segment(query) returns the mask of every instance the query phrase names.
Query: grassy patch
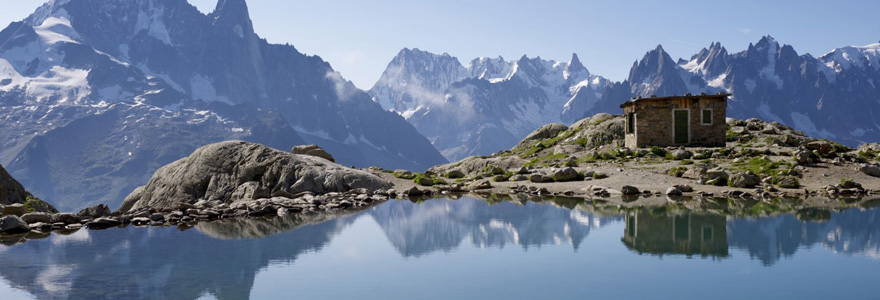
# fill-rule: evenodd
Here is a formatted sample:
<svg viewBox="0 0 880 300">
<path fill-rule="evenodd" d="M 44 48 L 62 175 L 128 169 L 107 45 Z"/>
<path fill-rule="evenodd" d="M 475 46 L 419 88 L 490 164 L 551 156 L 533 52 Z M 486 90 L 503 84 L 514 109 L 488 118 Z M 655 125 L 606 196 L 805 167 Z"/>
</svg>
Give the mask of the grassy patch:
<svg viewBox="0 0 880 300">
<path fill-rule="evenodd" d="M 683 175 L 688 169 L 687 167 L 674 167 L 668 171 L 668 175 L 676 177 L 682 177 Z"/>
<path fill-rule="evenodd" d="M 736 167 L 741 170 L 752 172 L 759 175 L 767 175 L 771 176 L 780 175 L 788 172 L 784 172 L 794 167 L 791 163 L 780 161 L 773 161 L 757 157 L 744 162 L 739 162 L 732 164 Z"/>
</svg>

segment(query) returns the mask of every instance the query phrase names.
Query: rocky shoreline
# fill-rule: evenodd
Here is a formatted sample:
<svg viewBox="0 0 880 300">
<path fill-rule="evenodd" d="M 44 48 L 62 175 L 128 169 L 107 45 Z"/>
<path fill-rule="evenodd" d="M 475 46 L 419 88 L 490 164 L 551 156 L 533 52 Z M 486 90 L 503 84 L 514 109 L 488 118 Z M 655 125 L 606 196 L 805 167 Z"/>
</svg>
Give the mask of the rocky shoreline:
<svg viewBox="0 0 880 300">
<path fill-rule="evenodd" d="M 682 147 L 631 149 L 622 147 L 623 121 L 620 116 L 600 114 L 571 125 L 553 124 L 540 128 L 511 150 L 434 167 L 423 173 L 376 168 L 352 169 L 335 164 L 331 155 L 315 145 L 301 146 L 287 152 L 241 141 L 224 142 L 201 147 L 189 156 L 159 169 L 148 183 L 132 192 L 117 212 L 104 205 L 93 206 L 76 213 L 58 213 L 49 205 L 28 196 L 20 186 L 15 186 L 16 196 L 31 202 L 5 204 L 0 211 L 0 236 L 43 238 L 51 232 L 65 233 L 82 229 L 102 229 L 130 226 L 176 226 L 184 230 L 205 222 L 255 219 L 298 214 L 304 215 L 362 209 L 392 199 L 418 200 L 427 198 L 472 196 L 485 199 L 507 199 L 511 201 L 541 201 L 545 199 L 571 199 L 579 203 L 599 203 L 611 207 L 652 206 L 711 207 L 723 204 L 736 210 L 784 211 L 793 212 L 817 208 L 844 208 L 874 202 L 880 197 L 880 144 L 870 144 L 854 149 L 823 140 L 817 140 L 777 123 L 755 120 L 728 120 L 728 148 L 688 148 Z"/>
</svg>

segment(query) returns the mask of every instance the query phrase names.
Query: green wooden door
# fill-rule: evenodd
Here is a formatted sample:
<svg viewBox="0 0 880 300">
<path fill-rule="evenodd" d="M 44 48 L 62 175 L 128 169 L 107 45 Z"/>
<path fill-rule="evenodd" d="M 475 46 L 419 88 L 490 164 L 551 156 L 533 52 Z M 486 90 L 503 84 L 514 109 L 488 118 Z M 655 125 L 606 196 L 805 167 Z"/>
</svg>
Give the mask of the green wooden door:
<svg viewBox="0 0 880 300">
<path fill-rule="evenodd" d="M 675 110 L 674 113 L 674 142 L 677 144 L 685 144 L 689 142 L 688 125 L 689 127 L 689 115 L 688 111 L 684 110 Z"/>
</svg>

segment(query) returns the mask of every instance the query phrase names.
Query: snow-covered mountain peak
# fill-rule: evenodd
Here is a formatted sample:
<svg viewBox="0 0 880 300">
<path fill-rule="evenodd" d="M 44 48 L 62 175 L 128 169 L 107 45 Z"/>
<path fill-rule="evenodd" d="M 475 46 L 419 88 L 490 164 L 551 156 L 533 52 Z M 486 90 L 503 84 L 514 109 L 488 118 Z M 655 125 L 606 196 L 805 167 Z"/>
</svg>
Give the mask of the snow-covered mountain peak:
<svg viewBox="0 0 880 300">
<path fill-rule="evenodd" d="M 826 65 L 839 73 L 854 66 L 860 68 L 869 66 L 876 70 L 880 70 L 880 42 L 863 46 L 848 46 L 835 49 L 823 55 L 819 59 Z"/>
<path fill-rule="evenodd" d="M 576 53 L 573 53 L 570 62 L 566 66 L 564 70 L 563 75 L 566 80 L 572 79 L 576 80 L 579 79 L 583 79 L 589 76 L 590 74 L 588 70 L 582 63 L 578 57 Z"/>
</svg>

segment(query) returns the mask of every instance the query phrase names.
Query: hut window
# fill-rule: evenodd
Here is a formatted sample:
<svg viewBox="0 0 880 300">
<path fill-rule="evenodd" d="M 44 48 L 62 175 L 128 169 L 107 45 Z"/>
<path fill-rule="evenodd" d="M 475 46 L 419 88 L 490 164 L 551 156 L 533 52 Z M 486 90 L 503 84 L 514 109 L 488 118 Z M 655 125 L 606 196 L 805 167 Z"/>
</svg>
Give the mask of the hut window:
<svg viewBox="0 0 880 300">
<path fill-rule="evenodd" d="M 626 116 L 626 134 L 630 134 L 634 133 L 634 128 L 635 128 L 634 124 L 635 118 L 635 114 L 633 113 L 628 113 Z"/>
<path fill-rule="evenodd" d="M 706 124 L 707 125 L 712 124 L 712 110 L 707 109 L 703 109 L 705 110 L 702 110 L 702 124 Z"/>
</svg>

